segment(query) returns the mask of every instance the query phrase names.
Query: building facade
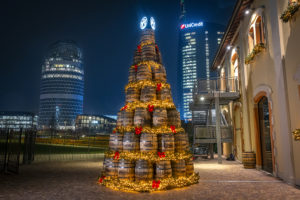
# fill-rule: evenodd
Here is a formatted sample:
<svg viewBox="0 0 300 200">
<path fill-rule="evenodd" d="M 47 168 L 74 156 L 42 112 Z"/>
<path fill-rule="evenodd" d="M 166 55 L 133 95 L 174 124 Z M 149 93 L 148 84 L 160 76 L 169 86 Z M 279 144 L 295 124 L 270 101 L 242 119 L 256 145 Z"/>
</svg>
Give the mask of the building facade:
<svg viewBox="0 0 300 200">
<path fill-rule="evenodd" d="M 74 129 L 76 116 L 82 113 L 83 109 L 84 83 L 84 72 L 82 60 L 82 53 L 79 47 L 73 41 L 59 41 L 50 46 L 48 54 L 42 67 L 40 94 L 39 121 L 39 128 Z"/>
<path fill-rule="evenodd" d="M 0 112 L 0 130 L 5 130 L 10 129 L 15 131 L 24 130 L 33 130 L 37 128 L 38 118 L 38 116 L 33 113 L 27 112 L 13 112 L 4 111 Z"/>
<path fill-rule="evenodd" d="M 235 9 L 212 66 L 213 70 L 218 72 L 220 81 L 226 77 L 237 77 L 239 81 L 240 97 L 237 101 L 231 102 L 226 110 L 232 120 L 234 135 L 233 143 L 223 149 L 235 153 L 238 160 L 242 161 L 244 152 L 255 152 L 256 168 L 266 171 L 292 184 L 300 185 L 300 158 L 298 154 L 300 150 L 300 113 L 298 109 L 300 105 L 300 59 L 298 51 L 300 42 L 300 11 L 297 11 L 300 6 L 298 0 L 238 0 Z"/>
<path fill-rule="evenodd" d="M 116 120 L 105 116 L 97 115 L 78 115 L 76 118 L 76 132 L 84 133 L 88 135 L 94 135 L 96 134 L 101 135 L 110 134 L 116 126 Z"/>
<path fill-rule="evenodd" d="M 179 31 L 179 55 L 178 78 L 178 89 L 179 87 L 178 96 L 179 106 L 181 115 L 181 119 L 188 120 L 192 120 L 192 114 L 189 110 L 189 105 L 192 100 L 192 93 L 193 87 L 197 79 L 209 79 L 212 77 L 216 77 L 216 73 L 210 70 L 210 66 L 216 51 L 217 50 L 223 36 L 225 27 L 222 25 L 211 23 L 199 21 L 194 21 L 188 20 L 184 7 L 184 3 L 185 2 L 181 1 L 181 11 Z"/>
</svg>

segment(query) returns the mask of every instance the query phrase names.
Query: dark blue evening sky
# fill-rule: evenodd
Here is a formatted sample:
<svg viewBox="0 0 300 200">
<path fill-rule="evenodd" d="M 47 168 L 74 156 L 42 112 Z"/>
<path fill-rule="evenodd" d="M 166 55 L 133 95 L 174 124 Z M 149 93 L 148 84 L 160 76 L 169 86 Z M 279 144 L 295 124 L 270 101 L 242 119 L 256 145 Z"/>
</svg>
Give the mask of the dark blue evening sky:
<svg viewBox="0 0 300 200">
<path fill-rule="evenodd" d="M 95 0 L 45 0 L 41 1 L 5 0 L 1 3 L 0 13 L 1 31 L 0 63 L 1 68 L 0 79 L 0 110 L 7 111 L 27 111 L 38 112 L 40 79 L 41 68 L 46 51 L 49 45 L 57 40 L 68 39 L 76 41 L 82 50 L 84 57 L 85 79 L 84 113 L 97 114 L 115 114 L 124 102 L 124 87 L 127 82 L 128 70 L 133 58 L 133 54 L 139 39 L 139 33 L 138 24 L 140 19 L 145 13 L 153 15 L 157 22 L 156 39 L 162 55 L 164 64 L 166 68 L 168 81 L 172 88 L 172 93 L 176 93 L 177 48 L 178 44 L 178 20 L 180 13 L 179 0 L 109 0 L 105 1 Z M 235 0 L 186 0 L 186 10 L 191 19 L 218 23 L 226 25 L 233 11 Z"/>
</svg>

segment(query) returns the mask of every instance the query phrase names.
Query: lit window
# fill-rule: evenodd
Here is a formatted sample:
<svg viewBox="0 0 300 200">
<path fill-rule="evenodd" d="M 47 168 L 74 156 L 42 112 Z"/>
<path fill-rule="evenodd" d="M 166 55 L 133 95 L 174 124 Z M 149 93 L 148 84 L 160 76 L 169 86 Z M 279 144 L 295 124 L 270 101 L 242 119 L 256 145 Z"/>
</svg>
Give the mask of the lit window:
<svg viewBox="0 0 300 200">
<path fill-rule="evenodd" d="M 254 46 L 261 43 L 265 43 L 264 33 L 263 29 L 264 25 L 263 24 L 261 15 L 253 14 L 251 18 L 251 22 L 248 34 L 248 36 L 249 52 L 251 52 L 253 50 Z"/>
</svg>

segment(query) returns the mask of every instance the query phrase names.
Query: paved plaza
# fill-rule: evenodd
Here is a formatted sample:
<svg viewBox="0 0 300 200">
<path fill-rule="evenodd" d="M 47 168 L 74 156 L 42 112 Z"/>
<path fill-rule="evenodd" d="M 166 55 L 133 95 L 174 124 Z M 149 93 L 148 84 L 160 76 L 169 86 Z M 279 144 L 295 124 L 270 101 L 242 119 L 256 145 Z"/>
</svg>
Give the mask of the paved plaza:
<svg viewBox="0 0 300 200">
<path fill-rule="evenodd" d="M 113 200 L 118 199 L 122 200 L 127 199 L 160 200 L 158 199 L 171 200 L 178 199 L 183 200 L 202 199 L 211 199 L 215 200 L 220 199 L 253 199 L 257 200 L 276 199 L 281 200 L 300 199 L 300 190 L 281 181 L 263 172 L 252 169 L 245 170 L 242 165 L 236 162 L 224 161 L 222 165 L 217 164 L 217 160 L 197 160 L 195 163 L 195 169 L 200 175 L 200 180 L 198 184 L 185 188 L 172 190 L 163 192 L 147 193 L 130 193 L 118 191 L 114 191 L 96 184 L 99 173 L 102 166 L 102 159 L 95 161 L 90 161 L 42 162 L 24 166 L 21 166 L 20 175 L 0 175 L 0 199 L 10 200 L 28 199 L 37 199 L 41 200 L 48 199 L 58 200 L 75 199 L 82 199 Z"/>
</svg>

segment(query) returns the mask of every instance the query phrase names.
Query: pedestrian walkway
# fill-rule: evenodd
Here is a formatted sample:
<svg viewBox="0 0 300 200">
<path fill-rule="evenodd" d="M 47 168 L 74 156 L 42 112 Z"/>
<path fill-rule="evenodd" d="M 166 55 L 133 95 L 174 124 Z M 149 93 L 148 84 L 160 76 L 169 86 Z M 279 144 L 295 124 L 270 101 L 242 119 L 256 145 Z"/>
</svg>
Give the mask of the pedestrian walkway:
<svg viewBox="0 0 300 200">
<path fill-rule="evenodd" d="M 246 199 L 263 200 L 272 199 L 285 200 L 300 199 L 300 190 L 281 181 L 263 172 L 252 169 L 245 170 L 240 163 L 235 162 L 223 161 L 222 165 L 217 164 L 217 160 L 200 160 L 195 162 L 195 171 L 200 173 L 200 180 L 198 184 L 185 188 L 172 190 L 164 192 L 148 193 L 129 193 L 111 190 L 105 187 L 96 184 L 97 179 L 102 165 L 102 160 L 96 161 L 79 161 L 57 162 L 47 162 L 35 163 L 31 165 L 21 166 L 20 175 L 0 175 L 0 199 L 11 199 L 15 200 L 22 199 L 37 199 L 41 200 L 46 199 L 64 200 L 69 199 L 82 199 L 87 200 L 91 199 L 104 200 L 114 200 L 118 199 L 123 200 L 127 199 L 160 200 L 173 200 L 177 199 L 184 200 L 202 200 L 211 199 L 215 200 L 222 199 L 228 200 L 237 199 L 245 200 Z"/>
</svg>

